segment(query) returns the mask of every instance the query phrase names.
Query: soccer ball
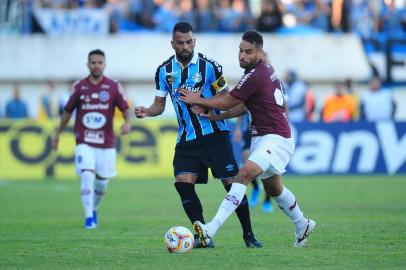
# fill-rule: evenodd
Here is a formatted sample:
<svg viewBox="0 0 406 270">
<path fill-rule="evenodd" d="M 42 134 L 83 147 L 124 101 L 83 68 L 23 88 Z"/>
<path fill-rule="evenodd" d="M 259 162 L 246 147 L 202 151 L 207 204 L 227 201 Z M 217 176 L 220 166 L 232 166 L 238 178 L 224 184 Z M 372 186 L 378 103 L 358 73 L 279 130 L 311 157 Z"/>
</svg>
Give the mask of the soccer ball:
<svg viewBox="0 0 406 270">
<path fill-rule="evenodd" d="M 185 227 L 181 226 L 174 226 L 167 231 L 164 237 L 164 242 L 167 248 L 170 253 L 174 253 L 181 254 L 190 252 L 192 250 L 194 242 L 194 237 L 191 231 Z"/>
</svg>

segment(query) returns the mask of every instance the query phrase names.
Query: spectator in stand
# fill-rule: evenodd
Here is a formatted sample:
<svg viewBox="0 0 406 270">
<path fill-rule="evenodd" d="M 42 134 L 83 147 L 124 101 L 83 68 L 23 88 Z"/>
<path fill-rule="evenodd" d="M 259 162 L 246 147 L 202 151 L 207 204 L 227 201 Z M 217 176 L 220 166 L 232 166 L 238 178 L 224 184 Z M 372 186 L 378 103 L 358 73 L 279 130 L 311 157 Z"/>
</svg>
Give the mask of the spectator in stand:
<svg viewBox="0 0 406 270">
<path fill-rule="evenodd" d="M 249 11 L 245 0 L 233 0 L 231 3 L 230 0 L 219 0 L 220 7 L 218 8 L 216 13 L 218 26 L 217 30 L 221 32 L 242 32 L 246 30 L 250 27 L 253 22 L 252 17 Z"/>
<path fill-rule="evenodd" d="M 357 102 L 354 96 L 350 95 L 347 88 L 345 84 L 340 82 L 341 83 L 336 83 L 335 89 L 335 93 L 327 98 L 324 104 L 322 111 L 322 120 L 326 123 L 342 122 L 341 123 L 354 121 L 356 116 L 357 106 Z"/>
<path fill-rule="evenodd" d="M 194 30 L 196 27 L 196 13 L 193 8 L 193 4 L 192 0 L 179 0 L 179 15 L 177 19 L 179 21 L 181 21 L 188 22 L 192 27 Z"/>
<path fill-rule="evenodd" d="M 211 7 L 211 3 L 210 0 L 196 0 L 196 32 L 210 32 L 215 30 L 215 21 L 214 14 Z"/>
<path fill-rule="evenodd" d="M 389 120 L 393 119 L 396 111 L 396 105 L 390 92 L 388 89 L 382 89 L 381 82 L 378 77 L 373 77 L 369 83 L 369 89 L 362 94 L 361 99 L 361 119 L 371 122 L 383 120 Z"/>
<path fill-rule="evenodd" d="M 60 105 L 59 99 L 55 83 L 56 82 L 50 81 L 47 84 L 47 88 L 45 93 L 41 96 L 41 100 L 39 110 L 38 118 L 41 120 L 49 119 L 57 117 L 59 117 Z"/>
<path fill-rule="evenodd" d="M 261 5 L 261 12 L 257 20 L 257 24 L 256 26 L 258 31 L 265 32 L 274 32 L 283 26 L 283 21 L 282 21 L 284 9 L 282 4 L 277 0 L 262 0 Z"/>
<path fill-rule="evenodd" d="M 21 119 L 28 118 L 28 109 L 26 104 L 21 98 L 20 87 L 18 84 L 14 84 L 13 93 L 13 98 L 7 102 L 6 106 L 5 117 L 9 119 Z"/>
<path fill-rule="evenodd" d="M 178 20 L 179 10 L 176 4 L 175 0 L 164 0 L 162 5 L 160 6 L 156 12 L 153 17 L 154 22 L 156 26 L 155 29 L 162 32 L 171 32 Z"/>
<path fill-rule="evenodd" d="M 381 29 L 384 34 L 394 38 L 401 38 L 406 36 L 406 10 L 404 5 L 403 8 L 397 8 L 394 0 L 387 1 L 382 13 L 381 20 Z"/>
<path fill-rule="evenodd" d="M 299 79 L 297 73 L 292 70 L 288 70 L 285 75 L 285 86 L 288 108 L 289 121 L 294 122 L 302 122 L 306 120 L 306 97 L 308 90 L 308 86 L 304 81 Z"/>
</svg>

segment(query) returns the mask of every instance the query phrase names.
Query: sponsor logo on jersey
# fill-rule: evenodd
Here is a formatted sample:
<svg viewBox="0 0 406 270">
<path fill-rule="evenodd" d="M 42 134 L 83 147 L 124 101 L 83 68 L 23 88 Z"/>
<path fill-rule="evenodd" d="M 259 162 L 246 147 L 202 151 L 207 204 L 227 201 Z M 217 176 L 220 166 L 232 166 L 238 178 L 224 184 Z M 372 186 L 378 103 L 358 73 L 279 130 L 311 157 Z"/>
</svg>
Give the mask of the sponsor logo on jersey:
<svg viewBox="0 0 406 270">
<path fill-rule="evenodd" d="M 107 110 L 109 109 L 109 105 L 108 103 L 106 104 L 102 104 L 100 103 L 96 104 L 92 104 L 86 103 L 81 106 L 82 111 L 83 110 Z"/>
<path fill-rule="evenodd" d="M 100 98 L 99 97 L 99 94 L 97 93 L 92 93 L 91 96 L 91 98 L 96 99 Z"/>
<path fill-rule="evenodd" d="M 270 77 L 271 81 L 275 81 L 277 78 L 277 73 L 275 72 L 271 74 Z"/>
<path fill-rule="evenodd" d="M 87 86 L 82 85 L 80 88 L 80 90 L 87 90 L 90 88 Z"/>
<path fill-rule="evenodd" d="M 199 73 L 195 73 L 192 77 L 192 79 L 194 83 L 198 83 L 202 81 L 202 75 L 199 71 Z"/>
<path fill-rule="evenodd" d="M 87 94 L 85 97 L 85 102 L 90 102 L 91 100 L 89 96 Z"/>
<path fill-rule="evenodd" d="M 89 112 L 84 115 L 82 119 L 82 122 L 85 127 L 91 129 L 99 129 L 105 125 L 106 121 L 106 117 L 102 114 L 98 112 Z"/>
<path fill-rule="evenodd" d="M 106 84 L 102 84 L 101 87 L 101 89 L 110 89 L 110 85 Z"/>
<path fill-rule="evenodd" d="M 174 76 L 178 73 L 176 72 L 168 72 L 170 73 L 165 73 L 165 78 L 168 84 L 172 84 L 176 82 L 176 76 Z"/>
<path fill-rule="evenodd" d="M 251 76 L 254 70 L 254 69 L 252 70 L 248 73 L 243 76 L 239 82 L 236 87 L 238 89 L 240 89 L 243 85 Z"/>
<path fill-rule="evenodd" d="M 99 95 L 99 98 L 101 102 L 106 102 L 108 101 L 110 97 L 109 92 L 105 91 L 101 91 Z"/>
<path fill-rule="evenodd" d="M 194 87 L 184 84 L 175 89 L 175 93 L 179 88 L 181 88 L 185 89 L 194 93 L 198 92 L 202 89 L 198 87 Z"/>
</svg>

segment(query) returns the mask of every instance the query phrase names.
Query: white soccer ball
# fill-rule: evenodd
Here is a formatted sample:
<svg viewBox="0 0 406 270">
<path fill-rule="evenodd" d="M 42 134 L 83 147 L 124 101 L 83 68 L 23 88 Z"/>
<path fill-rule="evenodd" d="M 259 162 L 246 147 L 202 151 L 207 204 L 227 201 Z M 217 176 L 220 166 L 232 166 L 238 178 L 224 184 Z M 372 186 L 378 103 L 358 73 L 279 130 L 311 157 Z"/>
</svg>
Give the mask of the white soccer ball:
<svg viewBox="0 0 406 270">
<path fill-rule="evenodd" d="M 164 242 L 169 252 L 172 253 L 182 254 L 190 252 L 192 250 L 194 242 L 194 237 L 191 231 L 185 227 L 181 226 L 174 226 L 167 231 L 164 237 Z"/>
</svg>

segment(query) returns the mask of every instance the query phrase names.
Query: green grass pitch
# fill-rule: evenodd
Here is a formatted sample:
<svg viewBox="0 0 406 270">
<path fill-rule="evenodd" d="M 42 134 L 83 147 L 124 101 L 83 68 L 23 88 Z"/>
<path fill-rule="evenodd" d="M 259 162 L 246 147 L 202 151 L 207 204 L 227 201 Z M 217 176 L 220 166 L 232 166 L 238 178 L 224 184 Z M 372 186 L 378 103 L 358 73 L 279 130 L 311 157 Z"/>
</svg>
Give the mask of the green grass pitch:
<svg viewBox="0 0 406 270">
<path fill-rule="evenodd" d="M 172 179 L 128 180 L 117 179 L 111 182 L 108 193 L 99 210 L 99 228 L 87 232 L 83 227 L 83 213 L 79 192 L 79 180 L 66 181 L 48 180 L 34 182 L 14 181 L 0 181 L 0 269 L 206 269 L 406 269 L 406 176 L 318 176 L 314 177 L 285 177 L 284 182 L 293 191 L 306 215 L 317 221 L 317 227 L 305 248 L 299 249 L 292 248 L 294 227 L 275 205 L 272 214 L 264 214 L 259 207 L 251 210 L 253 226 L 256 236 L 265 243 L 262 249 L 245 249 L 238 220 L 234 214 L 218 232 L 215 238 L 216 248 L 212 250 L 197 249 L 186 255 L 169 254 L 164 247 L 163 234 L 173 225 L 191 226 L 180 204 Z M 212 179 L 207 185 L 197 187 L 204 207 L 206 220 L 211 220 L 225 193 L 220 183 Z"/>
</svg>

